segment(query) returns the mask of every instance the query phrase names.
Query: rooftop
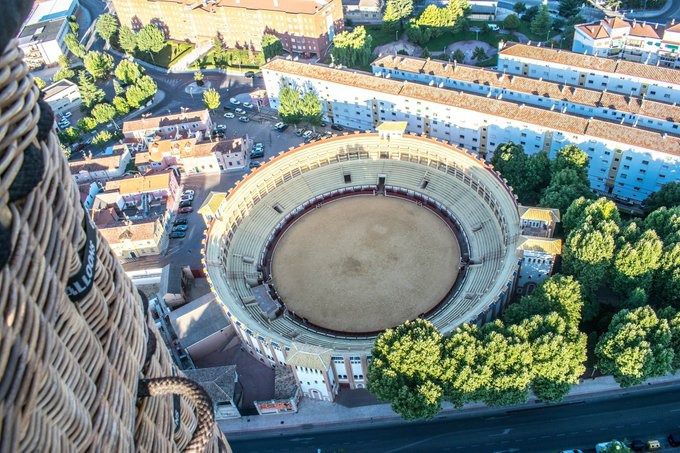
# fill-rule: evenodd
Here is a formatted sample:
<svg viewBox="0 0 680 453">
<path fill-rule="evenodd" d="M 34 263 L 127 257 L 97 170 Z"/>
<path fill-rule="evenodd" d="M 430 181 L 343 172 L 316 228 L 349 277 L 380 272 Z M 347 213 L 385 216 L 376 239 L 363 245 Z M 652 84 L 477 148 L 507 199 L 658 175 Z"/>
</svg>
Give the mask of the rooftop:
<svg viewBox="0 0 680 453">
<path fill-rule="evenodd" d="M 215 295 L 211 292 L 192 301 L 173 311 L 169 315 L 170 321 L 181 344 L 185 349 L 211 335 L 224 329 L 229 326 L 229 321 L 223 308 L 215 299 Z"/>
<path fill-rule="evenodd" d="M 311 368 L 319 370 L 328 370 L 331 362 L 331 349 L 324 348 L 304 343 L 301 343 L 293 341 L 286 362 L 289 366 L 297 366 Z"/>
<path fill-rule="evenodd" d="M 198 213 L 202 215 L 206 215 L 214 216 L 221 204 L 227 196 L 227 192 L 210 192 L 198 210 Z"/>
<path fill-rule="evenodd" d="M 70 160 L 68 163 L 71 173 L 72 174 L 77 174 L 81 172 L 91 172 L 100 171 L 115 170 L 120 167 L 122 158 L 127 151 L 127 149 L 123 147 L 118 147 L 113 149 L 111 154 L 104 154 L 94 157 L 87 156 L 80 159 Z"/>
<path fill-rule="evenodd" d="M 205 3 L 200 0 L 153 0 L 163 2 L 182 3 L 189 9 L 201 8 L 209 10 L 213 7 L 221 7 L 245 9 L 271 11 L 296 14 L 313 14 L 332 2 L 332 0 L 215 0 L 214 3 Z"/>
<path fill-rule="evenodd" d="M 29 25 L 45 21 L 49 21 L 61 18 L 65 18 L 74 7 L 75 0 L 46 0 L 48 1 L 36 2 L 34 7 L 24 24 Z"/>
<path fill-rule="evenodd" d="M 622 60 L 617 60 L 544 47 L 532 45 L 508 42 L 499 52 L 501 56 L 511 56 L 536 61 L 547 62 L 580 68 L 592 71 L 598 71 L 646 79 L 680 86 L 680 71 L 672 69 Z"/>
<path fill-rule="evenodd" d="M 130 133 L 136 131 L 145 131 L 151 129 L 156 129 L 161 127 L 165 127 L 190 123 L 208 122 L 209 118 L 209 111 L 206 109 L 202 110 L 192 111 L 175 114 L 144 118 L 138 120 L 128 121 L 124 122 L 122 131 L 125 133 Z"/>
<path fill-rule="evenodd" d="M 268 70 L 330 82 L 343 86 L 348 86 L 381 92 L 390 95 L 422 100 L 473 111 L 565 132 L 591 136 L 680 156 L 680 138 L 652 131 L 595 119 L 589 119 L 531 106 L 436 87 L 410 82 L 377 77 L 370 73 L 360 71 L 334 68 L 319 64 L 310 64 L 276 57 L 263 66 L 263 70 Z"/>
<path fill-rule="evenodd" d="M 125 242 L 129 240 L 133 242 L 144 240 L 151 240 L 155 238 L 159 228 L 162 229 L 162 225 L 154 218 L 135 221 L 126 221 L 122 220 L 114 223 L 110 223 L 110 219 L 106 219 L 106 223 L 99 223 L 98 220 L 103 218 L 97 212 L 94 217 L 95 222 L 102 236 L 106 239 L 109 244 L 117 244 Z"/>
<path fill-rule="evenodd" d="M 73 82 L 66 79 L 62 79 L 52 84 L 47 86 L 43 89 L 44 97 L 45 101 L 49 102 L 51 98 L 68 89 L 77 89 L 77 85 Z"/>
<path fill-rule="evenodd" d="M 534 207 L 530 207 L 519 205 L 518 209 L 521 219 L 533 220 L 537 220 L 545 222 L 560 222 L 560 214 L 558 209 Z"/>
<path fill-rule="evenodd" d="M 182 267 L 176 263 L 170 263 L 162 268 L 161 279 L 159 286 L 159 294 L 162 298 L 166 294 L 178 294 L 182 293 Z"/>
<path fill-rule="evenodd" d="M 164 172 L 141 176 L 119 178 L 107 181 L 105 187 L 105 191 L 117 190 L 122 195 L 142 193 L 163 190 L 168 190 L 171 186 L 172 174 L 172 170 Z"/>
<path fill-rule="evenodd" d="M 599 91 L 520 76 L 501 73 L 496 71 L 439 60 L 426 59 L 404 56 L 387 55 L 376 60 L 371 64 L 375 66 L 454 79 L 482 85 L 542 96 L 557 101 L 561 100 L 589 106 L 611 108 L 619 111 L 634 113 L 655 118 L 674 121 L 680 121 L 680 106 L 662 103 L 615 93 Z"/>
<path fill-rule="evenodd" d="M 535 251 L 549 254 L 555 256 L 561 254 L 562 248 L 562 243 L 561 239 L 551 238 L 542 238 L 531 236 L 520 236 L 520 241 L 518 249 L 526 251 Z"/>
<path fill-rule="evenodd" d="M 66 20 L 65 17 L 57 20 L 43 21 L 30 24 L 23 27 L 18 36 L 20 46 L 21 45 L 31 43 L 52 41 L 56 39 Z"/>
<path fill-rule="evenodd" d="M 238 382 L 238 378 L 235 365 L 224 366 L 208 368 L 188 369 L 183 371 L 186 377 L 200 384 L 206 391 L 212 400 L 213 404 L 224 402 L 233 402 L 236 384 Z"/>
</svg>

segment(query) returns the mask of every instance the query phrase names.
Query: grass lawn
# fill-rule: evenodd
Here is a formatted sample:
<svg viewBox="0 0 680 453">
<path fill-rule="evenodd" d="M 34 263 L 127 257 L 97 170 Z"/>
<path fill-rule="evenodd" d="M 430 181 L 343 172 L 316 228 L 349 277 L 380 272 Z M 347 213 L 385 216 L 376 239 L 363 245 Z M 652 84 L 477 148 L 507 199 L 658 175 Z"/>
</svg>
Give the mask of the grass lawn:
<svg viewBox="0 0 680 453">
<path fill-rule="evenodd" d="M 157 53 L 153 54 L 153 58 L 148 52 L 143 52 L 137 51 L 135 57 L 147 62 L 164 68 L 168 68 L 176 61 L 194 48 L 194 44 L 177 41 L 168 41 L 165 47 Z"/>
<path fill-rule="evenodd" d="M 372 37 L 372 47 L 374 48 L 398 40 L 402 33 L 401 31 L 397 32 L 385 30 L 383 26 L 379 25 L 365 25 L 366 32 Z"/>
</svg>

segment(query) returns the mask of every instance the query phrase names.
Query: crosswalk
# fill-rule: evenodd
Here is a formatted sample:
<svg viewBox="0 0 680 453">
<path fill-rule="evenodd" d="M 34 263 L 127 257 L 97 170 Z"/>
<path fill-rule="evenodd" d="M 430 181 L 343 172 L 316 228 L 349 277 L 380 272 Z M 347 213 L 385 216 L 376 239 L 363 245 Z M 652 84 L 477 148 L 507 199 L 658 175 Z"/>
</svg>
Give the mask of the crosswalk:
<svg viewBox="0 0 680 453">
<path fill-rule="evenodd" d="M 166 85 L 172 87 L 176 87 L 183 84 L 183 81 L 177 78 L 178 77 L 168 76 L 155 76 L 154 78 L 158 81 L 159 81 L 164 85 Z"/>
</svg>

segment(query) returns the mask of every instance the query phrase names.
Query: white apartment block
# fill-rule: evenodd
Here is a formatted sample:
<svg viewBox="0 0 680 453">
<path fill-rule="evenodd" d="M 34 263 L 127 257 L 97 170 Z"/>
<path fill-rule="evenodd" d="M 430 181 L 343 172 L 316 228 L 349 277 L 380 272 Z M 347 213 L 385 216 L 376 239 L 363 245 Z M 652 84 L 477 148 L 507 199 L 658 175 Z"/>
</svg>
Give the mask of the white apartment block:
<svg viewBox="0 0 680 453">
<path fill-rule="evenodd" d="M 67 17 L 74 14 L 79 2 L 75 0 L 47 0 L 41 2 L 37 2 L 30 13 L 17 37 L 19 46 L 25 54 L 25 61 L 31 69 L 39 68 L 45 65 L 56 65 L 59 57 L 67 52 L 67 48 L 63 39 L 70 29 L 67 21 Z"/>
<path fill-rule="evenodd" d="M 572 48 L 574 52 L 604 57 L 617 58 L 648 64 L 676 68 L 680 68 L 680 23 L 676 24 L 674 19 L 668 26 L 660 24 L 626 19 L 617 17 L 576 25 Z"/>
<path fill-rule="evenodd" d="M 44 94 L 44 99 L 56 114 L 60 116 L 67 111 L 76 110 L 81 104 L 81 100 L 79 88 L 76 84 L 66 79 L 63 79 L 48 86 L 47 86 L 42 90 Z"/>
<path fill-rule="evenodd" d="M 521 145 L 529 155 L 545 150 L 553 158 L 561 147 L 571 144 L 576 145 L 587 153 L 590 159 L 588 174 L 591 186 L 597 192 L 628 202 L 639 203 L 666 183 L 680 179 L 680 137 L 607 121 L 586 118 L 500 99 L 383 77 L 377 77 L 372 74 L 292 61 L 279 58 L 271 61 L 263 67 L 263 75 L 271 106 L 278 109 L 279 103 L 278 94 L 282 84 L 314 90 L 322 100 L 326 120 L 354 129 L 371 130 L 384 121 L 406 121 L 406 132 L 426 135 L 453 143 L 489 160 L 498 144 L 512 141 Z"/>
<path fill-rule="evenodd" d="M 537 46 L 514 43 L 500 44 L 497 69 L 500 72 L 518 75 L 601 91 L 613 92 L 635 97 L 641 97 L 669 104 L 680 103 L 680 70 L 622 60 L 618 60 Z"/>
<path fill-rule="evenodd" d="M 407 80 L 509 101 L 528 104 L 547 109 L 587 117 L 593 117 L 670 133 L 680 133 L 680 106 L 671 105 L 646 99 L 636 98 L 620 94 L 578 87 L 567 86 L 559 83 L 502 73 L 486 69 L 438 60 L 425 59 L 396 55 L 390 55 L 378 59 L 371 64 L 374 75 L 401 80 Z"/>
</svg>

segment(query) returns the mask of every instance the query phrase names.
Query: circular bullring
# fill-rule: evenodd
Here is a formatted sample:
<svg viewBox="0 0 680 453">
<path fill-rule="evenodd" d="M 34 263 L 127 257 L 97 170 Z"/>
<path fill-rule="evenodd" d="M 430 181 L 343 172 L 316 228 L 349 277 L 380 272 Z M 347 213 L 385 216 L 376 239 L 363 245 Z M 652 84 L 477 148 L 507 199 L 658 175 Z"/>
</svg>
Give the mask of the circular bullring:
<svg viewBox="0 0 680 453">
<path fill-rule="evenodd" d="M 285 231 L 277 242 L 273 254 L 271 269 L 271 282 L 288 310 L 316 325 L 326 329 L 344 332 L 373 332 L 393 327 L 429 311 L 444 299 L 457 279 L 460 262 L 460 248 L 454 232 L 442 218 L 430 209 L 403 198 L 371 195 L 359 195 L 332 200 L 298 218 Z"/>
<path fill-rule="evenodd" d="M 226 306 L 227 314 L 249 348 L 255 348 L 264 361 L 271 354 L 259 351 L 280 350 L 299 344 L 345 353 L 368 354 L 379 331 L 419 316 L 427 319 L 445 334 L 464 322 L 483 323 L 498 315 L 509 298 L 518 265 L 516 250 L 519 237 L 519 220 L 516 201 L 509 187 L 487 164 L 464 151 L 446 143 L 419 136 L 370 133 L 354 133 L 313 142 L 280 154 L 249 174 L 226 195 L 208 228 L 204 252 L 206 274 L 217 299 Z"/>
</svg>

